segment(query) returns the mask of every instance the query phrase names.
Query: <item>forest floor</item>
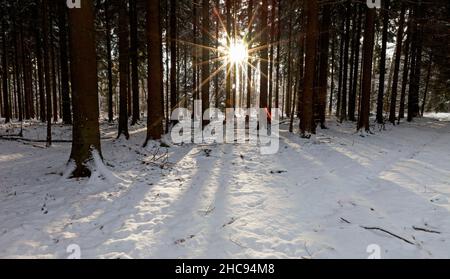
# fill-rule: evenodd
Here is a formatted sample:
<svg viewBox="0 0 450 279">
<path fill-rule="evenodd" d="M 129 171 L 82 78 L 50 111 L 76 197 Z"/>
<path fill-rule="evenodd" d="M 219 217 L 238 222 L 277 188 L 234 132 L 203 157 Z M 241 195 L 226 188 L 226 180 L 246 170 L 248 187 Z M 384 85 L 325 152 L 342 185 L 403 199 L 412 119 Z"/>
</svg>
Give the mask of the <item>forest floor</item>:
<svg viewBox="0 0 450 279">
<path fill-rule="evenodd" d="M 279 154 L 262 156 L 258 147 L 246 145 L 189 145 L 160 148 L 152 145 L 144 149 L 145 125 L 133 128 L 130 140 L 115 140 L 116 126 L 102 123 L 102 147 L 106 168 L 101 168 L 88 180 L 70 180 L 63 178 L 70 150 L 70 143 L 56 143 L 50 148 L 45 148 L 45 143 L 0 140 L 0 258 L 68 258 L 67 248 L 73 243 L 81 247 L 81 258 L 368 258 L 379 246 L 381 258 L 450 258 L 450 115 L 434 115 L 395 127 L 387 125 L 384 130 L 374 126 L 374 135 L 361 135 L 355 132 L 354 123 L 339 124 L 331 120 L 329 130 L 319 130 L 318 134 L 308 141 L 288 132 L 286 127 L 282 127 Z M 45 125 L 29 122 L 24 127 L 24 138 L 45 140 Z M 70 140 L 71 127 L 54 126 L 54 139 Z M 18 133 L 17 125 L 0 125 L 0 135 Z"/>
</svg>

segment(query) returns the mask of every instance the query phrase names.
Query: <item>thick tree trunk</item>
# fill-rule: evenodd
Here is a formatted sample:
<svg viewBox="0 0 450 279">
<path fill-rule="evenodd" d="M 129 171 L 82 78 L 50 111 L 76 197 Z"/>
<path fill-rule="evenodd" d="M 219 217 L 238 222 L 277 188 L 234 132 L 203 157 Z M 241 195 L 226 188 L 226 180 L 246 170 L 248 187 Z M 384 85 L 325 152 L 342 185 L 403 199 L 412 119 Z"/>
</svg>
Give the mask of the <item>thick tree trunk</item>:
<svg viewBox="0 0 450 279">
<path fill-rule="evenodd" d="M 375 9 L 366 8 L 366 19 L 364 35 L 363 58 L 363 64 L 361 100 L 359 117 L 358 124 L 358 130 L 365 129 L 368 133 L 370 130 L 370 121 L 369 123 L 370 107 L 371 84 L 372 74 L 373 56 L 374 46 L 375 16 L 376 12 Z"/>
<path fill-rule="evenodd" d="M 147 138 L 145 144 L 146 146 L 149 140 L 157 140 L 161 139 L 164 130 L 163 123 L 164 116 L 163 103 L 163 75 L 162 52 L 161 24 L 160 21 L 160 0 L 147 0 L 147 30 L 148 68 L 148 75 L 147 79 L 148 87 L 148 108 L 147 131 Z"/>
<path fill-rule="evenodd" d="M 302 137 L 310 137 L 310 134 L 315 132 L 313 100 L 314 98 L 314 81 L 316 70 L 315 64 L 317 49 L 318 32 L 319 28 L 318 21 L 318 0 L 312 0 L 306 2 L 306 13 L 307 17 L 306 32 L 305 64 L 305 72 L 303 98 L 303 106 L 300 127 Z"/>
<path fill-rule="evenodd" d="M 74 112 L 73 123 L 73 135 L 72 150 L 70 158 L 75 163 L 76 167 L 73 173 L 73 177 L 83 177 L 90 176 L 92 171 L 90 163 L 92 159 L 92 153 L 95 149 L 101 157 L 101 150 L 99 124 L 99 110 L 98 101 L 96 51 L 95 38 L 94 18 L 92 1 L 84 1 L 81 9 L 72 9 L 69 11 L 70 29 L 71 70 L 73 111 Z"/>
</svg>

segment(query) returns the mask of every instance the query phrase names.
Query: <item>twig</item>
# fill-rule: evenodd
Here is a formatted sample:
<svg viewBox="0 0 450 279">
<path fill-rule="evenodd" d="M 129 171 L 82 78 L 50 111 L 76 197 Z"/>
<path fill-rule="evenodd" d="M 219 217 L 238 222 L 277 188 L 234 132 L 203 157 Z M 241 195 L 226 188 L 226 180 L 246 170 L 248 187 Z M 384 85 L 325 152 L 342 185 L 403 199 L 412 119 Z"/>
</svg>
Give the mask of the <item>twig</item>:
<svg viewBox="0 0 450 279">
<path fill-rule="evenodd" d="M 375 230 L 383 232 L 388 234 L 405 242 L 412 245 L 416 245 L 414 243 L 404 238 L 386 230 L 378 227 L 367 227 L 361 226 L 361 228 L 368 230 Z"/>
<path fill-rule="evenodd" d="M 441 232 L 427 229 L 423 228 L 421 228 L 413 226 L 412 228 L 417 231 L 420 231 L 430 233 L 437 234 L 441 234 Z"/>
</svg>

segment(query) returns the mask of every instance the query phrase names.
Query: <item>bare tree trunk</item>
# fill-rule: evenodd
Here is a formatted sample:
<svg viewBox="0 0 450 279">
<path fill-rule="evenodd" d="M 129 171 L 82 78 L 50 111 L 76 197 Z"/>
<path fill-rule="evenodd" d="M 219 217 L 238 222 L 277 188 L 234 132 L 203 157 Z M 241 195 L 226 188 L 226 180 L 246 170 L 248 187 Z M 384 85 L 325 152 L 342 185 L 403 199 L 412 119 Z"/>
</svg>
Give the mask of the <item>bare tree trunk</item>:
<svg viewBox="0 0 450 279">
<path fill-rule="evenodd" d="M 138 29 L 137 0 L 129 0 L 130 18 L 130 36 L 131 42 L 130 49 L 131 71 L 132 100 L 133 105 L 132 108 L 132 125 L 135 125 L 140 119 L 140 95 L 139 80 L 138 65 L 139 67 L 138 58 Z"/>
<path fill-rule="evenodd" d="M 82 7 L 78 9 L 71 9 L 69 12 L 69 17 L 71 29 L 70 41 L 71 59 L 71 74 L 73 98 L 73 137 L 72 150 L 70 158 L 74 161 L 76 168 L 73 173 L 73 177 L 86 177 L 92 174 L 91 164 L 89 163 L 92 159 L 94 149 L 101 157 L 101 150 L 99 124 L 99 115 L 97 83 L 97 73 L 94 18 L 92 1 L 84 1 Z"/>
<path fill-rule="evenodd" d="M 341 96 L 341 105 L 340 122 L 347 120 L 347 113 L 348 79 L 348 68 L 349 56 L 348 56 L 350 41 L 350 2 L 347 1 L 346 5 L 345 20 L 345 24 L 344 47 L 343 71 L 342 89 Z"/>
<path fill-rule="evenodd" d="M 8 50 L 6 36 L 6 18 L 2 17 L 1 21 L 2 31 L 2 46 L 3 50 L 2 55 L 2 67 L 3 71 L 2 76 L 3 92 L 3 103 L 4 109 L 3 111 L 5 119 L 5 123 L 9 123 L 11 120 L 11 110 L 9 98 L 9 92 L 8 65 Z"/>
<path fill-rule="evenodd" d="M 46 108 L 47 132 L 47 146 L 51 146 L 52 142 L 52 131 L 51 127 L 52 123 L 52 91 L 51 87 L 50 66 L 50 60 L 49 55 L 50 49 L 49 42 L 48 11 L 48 0 L 43 0 L 41 5 L 42 9 L 42 24 L 43 42 L 44 64 L 45 82 L 46 104 L 47 110 Z"/>
<path fill-rule="evenodd" d="M 118 5 L 119 9 L 119 63 L 120 85 L 120 93 L 119 91 L 120 99 L 119 124 L 118 134 L 118 138 L 123 134 L 129 140 L 128 123 L 128 110 L 129 70 L 129 30 L 128 23 L 127 4 L 127 0 L 118 0 L 120 4 Z"/>
<path fill-rule="evenodd" d="M 383 15 L 383 22 L 382 43 L 382 47 L 380 61 L 380 70 L 379 87 L 379 91 L 377 101 L 377 112 L 376 117 L 377 123 L 382 124 L 384 123 L 384 117 L 383 113 L 385 86 L 386 64 L 387 39 L 388 35 L 389 21 L 389 15 L 388 11 L 389 7 L 389 0 L 384 0 L 384 4 L 382 13 Z"/>
<path fill-rule="evenodd" d="M 59 17 L 59 34 L 60 56 L 61 77 L 61 81 L 62 111 L 62 116 L 64 124 L 72 124 L 71 105 L 70 89 L 69 80 L 69 65 L 68 61 L 67 38 L 67 27 L 66 10 L 65 1 L 60 0 L 58 4 Z"/>
<path fill-rule="evenodd" d="M 267 31 L 268 23 L 267 24 L 268 18 L 268 0 L 262 0 L 261 12 L 260 17 L 260 26 L 261 38 L 260 45 L 263 47 L 260 53 L 261 58 L 260 65 L 261 70 L 260 79 L 260 108 L 268 108 L 268 52 L 267 48 L 268 40 L 268 35 Z"/>
<path fill-rule="evenodd" d="M 176 77 L 177 70 L 177 66 L 176 62 L 177 58 L 177 0 L 170 0 L 170 32 L 170 85 L 170 104 L 171 108 L 170 112 L 171 114 L 175 108 L 176 110 L 178 97 L 177 86 L 177 75 Z"/>
<path fill-rule="evenodd" d="M 376 12 L 375 9 L 366 8 L 366 19 L 364 35 L 363 58 L 362 88 L 360 110 L 358 124 L 358 130 L 365 129 L 368 133 L 370 130 L 370 121 L 369 123 L 370 107 L 371 83 L 372 76 L 373 56 L 374 46 L 375 16 Z"/>
<path fill-rule="evenodd" d="M 302 137 L 309 138 L 311 134 L 315 132 L 314 115 L 314 81 L 316 70 L 315 64 L 317 49 L 318 32 L 319 28 L 318 19 L 318 0 L 312 0 L 306 2 L 307 27 L 306 32 L 305 65 L 305 77 L 303 97 L 303 107 L 300 128 Z"/>
<path fill-rule="evenodd" d="M 329 41 L 330 39 L 329 30 L 331 22 L 331 11 L 329 5 L 324 5 L 323 10 L 320 32 L 320 44 L 319 78 L 319 85 L 318 112 L 320 123 L 322 129 L 326 129 L 326 104 L 327 98 L 328 81 L 329 49 Z"/>
<path fill-rule="evenodd" d="M 396 118 L 396 114 L 398 91 L 398 85 L 400 66 L 402 50 L 405 17 L 406 7 L 403 3 L 400 13 L 399 27 L 398 27 L 396 52 L 395 57 L 394 72 L 392 84 L 391 100 L 390 105 L 390 110 L 389 121 L 395 125 Z"/>
<path fill-rule="evenodd" d="M 145 144 L 146 146 L 149 140 L 158 140 L 162 137 L 164 129 L 163 122 L 164 116 L 164 112 L 162 104 L 163 102 L 163 85 L 164 87 L 163 76 L 162 49 L 161 27 L 160 8 L 160 0 L 147 0 L 147 29 L 148 67 L 148 75 L 147 79 L 148 87 L 148 99 L 147 138 Z"/>
<path fill-rule="evenodd" d="M 209 51 L 210 50 L 206 48 L 209 47 L 209 30 L 210 26 L 209 11 L 210 9 L 209 0 L 202 0 L 202 22 L 203 36 L 202 41 L 203 39 L 202 58 L 202 82 L 201 86 L 202 98 L 202 115 L 209 109 L 210 105 L 210 78 Z M 204 125 L 208 123 L 207 121 L 204 121 Z"/>
</svg>

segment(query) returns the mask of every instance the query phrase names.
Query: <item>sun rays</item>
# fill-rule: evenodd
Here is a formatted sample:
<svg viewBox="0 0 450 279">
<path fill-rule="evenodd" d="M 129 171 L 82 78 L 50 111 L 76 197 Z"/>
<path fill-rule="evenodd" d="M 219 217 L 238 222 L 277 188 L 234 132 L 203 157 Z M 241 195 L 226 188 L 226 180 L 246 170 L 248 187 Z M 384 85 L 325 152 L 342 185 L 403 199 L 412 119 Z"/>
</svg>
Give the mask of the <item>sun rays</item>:
<svg viewBox="0 0 450 279">
<path fill-rule="evenodd" d="M 252 27 L 257 13 L 257 8 L 253 13 L 248 25 L 243 28 L 239 28 L 239 24 L 234 18 L 233 27 L 229 33 L 217 8 L 213 8 L 213 14 L 216 18 L 219 25 L 220 32 L 218 33 L 218 37 L 209 30 L 203 30 L 200 25 L 201 36 L 207 35 L 211 43 L 207 45 L 199 44 L 195 44 L 186 40 L 177 40 L 178 43 L 188 45 L 194 48 L 194 53 L 205 48 L 209 53 L 209 59 L 205 60 L 200 57 L 197 58 L 197 62 L 192 66 L 200 66 L 209 63 L 213 68 L 208 78 L 199 82 L 193 86 L 193 96 L 196 92 L 200 92 L 203 87 L 209 85 L 209 82 L 224 73 L 226 79 L 231 76 L 231 86 L 236 92 L 234 93 L 237 98 L 243 98 L 247 91 L 242 88 L 250 88 L 247 86 L 241 86 L 245 83 L 252 83 L 251 88 L 255 87 L 259 79 L 257 78 L 252 81 L 248 69 L 252 72 L 260 75 L 259 62 L 270 62 L 259 57 L 259 52 L 274 46 L 282 44 L 282 42 L 274 42 L 263 45 L 258 44 L 258 40 L 263 32 L 269 32 L 265 29 L 254 32 Z M 270 83 L 272 78 L 264 75 L 264 76 Z M 213 43 L 218 41 L 218 47 Z M 215 92 L 223 92 L 221 89 Z"/>
</svg>

